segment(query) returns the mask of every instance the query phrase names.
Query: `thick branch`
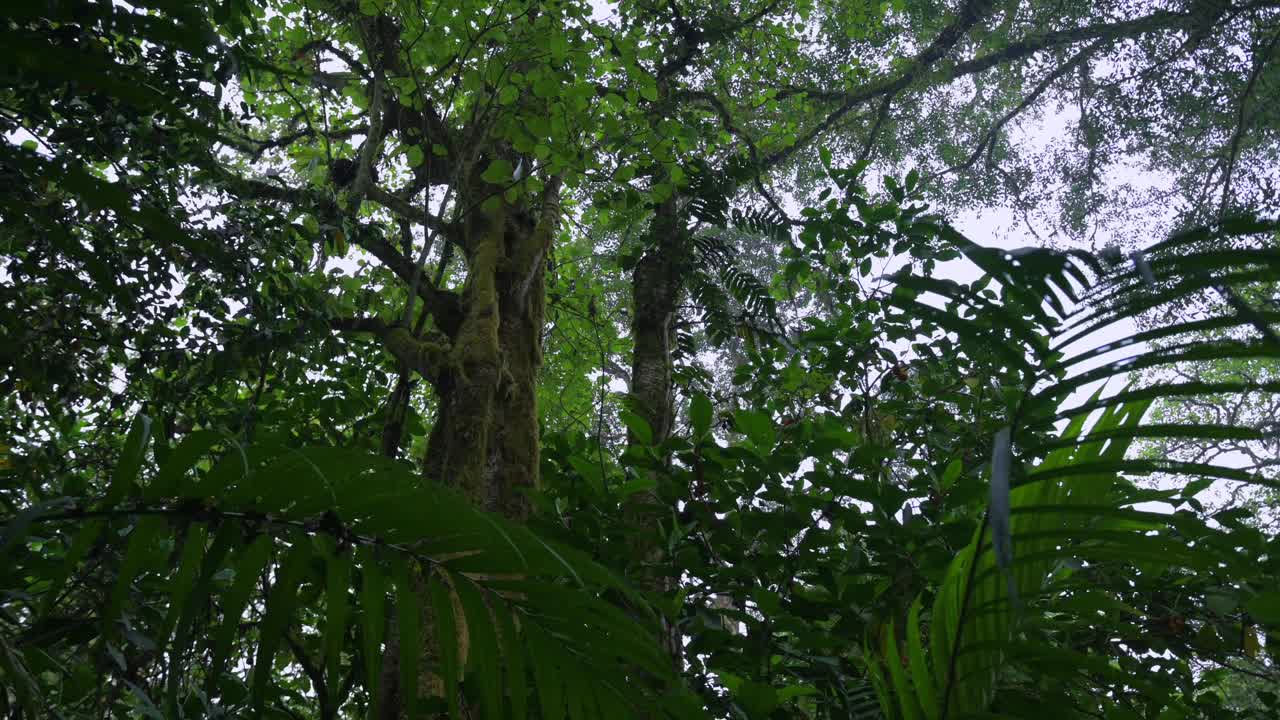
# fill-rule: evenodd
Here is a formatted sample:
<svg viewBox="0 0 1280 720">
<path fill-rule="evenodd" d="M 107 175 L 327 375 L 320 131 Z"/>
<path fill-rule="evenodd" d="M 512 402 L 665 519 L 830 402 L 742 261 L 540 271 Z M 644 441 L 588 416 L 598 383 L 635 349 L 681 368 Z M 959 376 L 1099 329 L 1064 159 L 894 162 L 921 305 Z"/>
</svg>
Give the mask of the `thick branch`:
<svg viewBox="0 0 1280 720">
<path fill-rule="evenodd" d="M 435 318 L 436 326 L 447 335 L 452 336 L 456 333 L 461 316 L 461 300 L 457 294 L 446 290 L 441 290 L 432 284 L 419 281 L 416 285 L 418 298 L 423 301 L 425 309 Z M 401 280 L 413 288 L 415 275 L 421 277 L 422 272 L 410 258 L 395 248 L 386 240 L 376 235 L 352 238 L 355 242 L 372 254 Z"/>
<path fill-rule="evenodd" d="M 1155 32 L 1192 29 L 1197 21 L 1195 14 L 1158 11 L 1135 19 L 1103 23 L 1036 34 L 1010 44 L 1003 48 L 938 70 L 927 76 L 930 81 L 944 83 L 984 71 L 1005 63 L 1026 58 L 1042 51 L 1093 41 L 1114 41 Z M 942 57 L 978 19 L 977 11 L 984 3 L 970 2 L 957 20 L 940 34 L 930 47 L 916 57 L 909 68 L 898 76 L 874 81 L 849 92 L 837 93 L 825 89 L 788 86 L 777 97 L 789 97 L 803 93 L 822 100 L 840 100 L 842 104 L 803 135 L 797 143 L 766 158 L 766 167 L 771 167 L 785 160 L 817 136 L 827 131 L 855 108 L 871 100 L 900 91 L 926 75 L 929 66 Z M 1248 4 L 1249 8 L 1280 6 L 1275 0 Z"/>
<path fill-rule="evenodd" d="M 309 127 L 297 131 L 266 139 L 259 139 L 248 137 L 228 137 L 224 138 L 231 148 L 248 154 L 254 162 L 258 161 L 267 151 L 276 148 L 285 147 L 301 139 L 323 136 L 331 140 L 346 140 L 358 134 L 367 134 L 367 128 L 363 126 L 359 126 L 331 131 L 318 131 Z"/>
<path fill-rule="evenodd" d="M 735 124 L 731 114 L 723 102 L 712 93 L 703 91 L 682 92 L 681 96 L 707 103 L 715 112 L 720 119 L 723 129 L 732 136 L 740 138 L 747 148 L 751 163 L 753 184 L 756 190 L 777 214 L 779 218 L 792 222 L 781 206 L 763 184 L 760 169 L 762 165 L 758 149 L 752 138 Z"/>
<path fill-rule="evenodd" d="M 415 274 L 415 263 L 376 232 L 357 232 L 349 239 L 373 255 L 402 281 L 412 287 Z M 461 314 L 458 295 L 425 283 L 417 283 L 417 294 L 436 321 L 436 325 L 445 333 L 451 335 L 456 332 Z M 457 227 L 442 222 L 406 201 L 376 186 L 372 186 L 368 194 L 370 199 L 409 219 L 434 228 L 445 237 L 457 242 Z M 315 204 L 316 200 L 302 190 L 278 184 L 231 176 L 232 182 L 245 189 L 254 198 L 283 201 L 304 207 Z"/>
<path fill-rule="evenodd" d="M 406 367 L 418 373 L 431 382 L 435 382 L 450 360 L 450 345 L 444 335 L 434 334 L 424 339 L 417 338 L 408 329 L 398 325 L 390 325 L 377 318 L 334 318 L 329 321 L 330 327 L 341 332 L 368 333 L 378 338 L 389 352 Z"/>
<path fill-rule="evenodd" d="M 460 227 L 428 213 L 422 208 L 415 205 L 410 201 L 400 195 L 374 185 L 369 187 L 365 194 L 365 198 L 386 208 L 402 218 L 422 225 L 438 233 L 448 241 L 457 244 L 461 244 L 462 240 Z"/>
<path fill-rule="evenodd" d="M 767 14 L 771 12 L 781 4 L 781 0 L 769 0 L 754 12 L 741 18 L 735 18 L 721 27 L 708 27 L 700 28 L 691 26 L 683 17 L 675 3 L 670 6 L 674 14 L 673 24 L 681 36 L 675 54 L 658 69 L 656 76 L 659 81 L 682 73 L 698 55 L 704 45 L 713 45 L 734 35 L 742 29 L 752 26 Z"/>
</svg>

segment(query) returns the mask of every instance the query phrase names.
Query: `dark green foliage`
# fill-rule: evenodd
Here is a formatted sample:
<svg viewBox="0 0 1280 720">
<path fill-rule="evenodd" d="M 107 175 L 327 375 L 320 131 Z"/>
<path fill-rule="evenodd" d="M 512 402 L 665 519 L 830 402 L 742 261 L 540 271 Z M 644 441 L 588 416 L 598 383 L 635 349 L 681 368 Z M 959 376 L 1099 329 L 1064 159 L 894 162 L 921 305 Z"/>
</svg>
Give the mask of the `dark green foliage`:
<svg viewBox="0 0 1280 720">
<path fill-rule="evenodd" d="M 526 713 L 524 698 L 503 700 L 536 664 L 521 657 L 521 635 L 536 631 L 545 641 L 576 648 L 558 659 L 564 670 L 606 677 L 633 663 L 669 683 L 672 674 L 656 647 L 633 624 L 648 611 L 609 571 L 577 552 L 536 538 L 525 528 L 480 514 L 452 492 L 423 482 L 401 464 L 354 451 L 263 445 L 257 451 L 230 447 L 219 462 L 201 464 L 188 455 L 185 469 L 166 465 L 114 482 L 110 498 L 67 498 L 34 517 L 26 528 L 10 521 L 5 535 L 24 531 L 27 541 L 16 540 L 5 582 L 24 589 L 31 607 L 41 607 L 40 619 L 100 616 L 98 629 L 69 638 L 23 640 L 8 652 L 6 678 L 26 678 L 27 668 L 52 651 L 74 658 L 106 644 L 142 700 L 188 714 L 204 701 L 229 711 L 257 715 L 287 692 L 274 661 L 281 647 L 323 628 L 323 651 L 295 661 L 312 663 L 323 676 L 330 706 L 369 707 L 381 676 L 384 599 L 396 609 L 402 688 L 415 686 L 421 637 L 419 583 L 429 588 L 434 629 L 444 641 L 442 673 L 452 687 L 463 677 L 466 696 L 495 717 L 504 705 Z M 66 555 L 72 588 L 62 593 L 37 570 Z M 631 708 L 650 707 L 638 687 L 619 682 L 617 701 Z M 168 675 L 168 698 L 148 697 L 144 678 Z M 600 597 L 605 591 L 625 599 L 638 615 L 626 618 Z M 85 542 L 107 566 L 77 559 Z M 177 479 L 161 494 L 152 490 L 151 478 Z M 458 665 L 457 641 L 469 648 L 466 669 Z M 112 589 L 104 600 L 90 589 L 105 580 Z M 93 535 L 77 535 L 78 524 L 90 521 Z M 351 672 L 361 676 L 357 684 L 343 680 Z M 61 694 L 57 702 L 75 703 L 77 698 Z M 59 679 L 62 694 L 72 689 Z"/>
<path fill-rule="evenodd" d="M 1177 720 L 1277 716 L 1280 550 L 1259 506 L 1210 498 L 1237 483 L 1275 493 L 1273 411 L 1276 354 L 1277 224 L 1233 208 L 1274 209 L 1275 2 L 1197 3 L 835 2 L 615 3 L 616 23 L 586 1 L 10 2 L 0 36 L 0 604 L 0 716 L 7 718 L 499 718 L 956 719 L 968 717 Z M 1137 159 L 1172 171 L 1179 234 L 1133 236 L 1123 253 L 988 248 L 962 236 L 924 201 L 961 211 L 1004 200 L 1081 238 L 1134 198 L 1099 186 L 1104 171 Z M 518 332 L 474 404 L 446 402 L 471 371 L 468 352 L 437 352 L 443 367 L 413 369 L 374 335 L 379 327 L 434 340 L 496 309 L 466 299 L 488 285 L 525 290 L 465 351 Z M 461 460 L 510 482 L 502 519 L 432 481 L 451 441 L 506 415 L 450 427 L 448 410 L 478 411 L 484 398 L 517 399 L 527 436 L 503 436 Z M 1017 145 L 1017 114 L 1065 116 L 1071 140 L 1044 155 Z M 542 244 L 504 247 L 481 273 L 474 228 Z M 1199 455 L 1233 444 L 1272 451 L 1256 467 Z M 657 344 L 645 379 L 627 354 Z M 1253 398 L 1253 422 L 1226 412 Z M 485 226 L 500 195 L 502 227 Z M 561 205 L 561 224 L 533 217 Z M 647 381 L 653 408 L 632 402 Z"/>
</svg>

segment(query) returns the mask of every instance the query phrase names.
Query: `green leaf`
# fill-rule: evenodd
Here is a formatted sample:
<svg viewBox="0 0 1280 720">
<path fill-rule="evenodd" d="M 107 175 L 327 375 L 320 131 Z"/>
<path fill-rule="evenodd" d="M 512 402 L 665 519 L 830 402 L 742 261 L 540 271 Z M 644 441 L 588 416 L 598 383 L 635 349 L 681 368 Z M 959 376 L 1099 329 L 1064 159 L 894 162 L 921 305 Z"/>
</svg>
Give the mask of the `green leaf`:
<svg viewBox="0 0 1280 720">
<path fill-rule="evenodd" d="M 507 694 L 511 709 L 510 716 L 512 720 L 524 720 L 527 716 L 527 683 L 524 644 L 514 621 L 515 612 L 496 612 L 501 645 L 503 649 L 501 656 L 506 665 Z"/>
<path fill-rule="evenodd" d="M 454 720 L 462 720 L 459 692 L 459 684 L 461 672 L 459 653 L 459 629 L 454 607 L 453 582 L 449 572 L 442 568 L 436 568 L 433 577 L 428 579 L 427 587 L 437 641 L 440 652 L 440 671 L 450 716 Z"/>
<path fill-rule="evenodd" d="M 705 395 L 698 393 L 691 398 L 690 409 L 690 420 L 695 436 L 702 437 L 709 433 L 713 411 L 712 403 Z"/>
<path fill-rule="evenodd" d="M 156 538 L 166 526 L 165 518 L 157 515 L 147 515 L 140 518 L 129 537 L 129 543 L 122 561 L 116 581 L 103 615 L 104 633 L 108 638 L 117 637 L 116 623 L 128 598 L 133 581 L 146 565 Z"/>
<path fill-rule="evenodd" d="M 637 493 L 649 491 L 655 489 L 658 485 L 656 477 L 638 477 L 627 481 L 615 487 L 614 491 L 617 496 L 621 498 L 626 498 Z"/>
<path fill-rule="evenodd" d="M 171 634 L 184 612 L 199 575 L 200 566 L 205 554 L 208 531 L 206 523 L 196 523 L 188 527 L 183 543 L 183 549 L 177 572 L 171 581 L 170 603 L 160 632 L 156 642 L 163 647 L 167 645 Z"/>
<path fill-rule="evenodd" d="M 276 573 L 266 604 L 266 612 L 260 626 L 258 651 L 252 677 L 251 705 L 255 714 L 260 714 L 265 704 L 268 685 L 272 677 L 275 653 L 293 619 L 297 603 L 298 589 L 309 568 L 313 547 L 310 537 L 299 533 L 293 539 L 293 544 L 283 563 Z"/>
<path fill-rule="evenodd" d="M 103 502 L 106 507 L 114 506 L 124 499 L 133 485 L 137 482 L 150 438 L 152 420 L 147 416 L 139 413 L 135 418 L 126 439 L 120 459 L 117 464 Z"/>
<path fill-rule="evenodd" d="M 526 628 L 525 637 L 529 652 L 539 700 L 540 716 L 543 720 L 564 720 L 566 709 L 564 699 L 564 677 L 561 669 L 555 642 L 547 633 L 535 624 L 531 624 Z"/>
<path fill-rule="evenodd" d="M 418 588 L 414 575 L 415 570 L 406 556 L 397 553 L 393 561 L 395 592 L 395 605 L 397 612 L 397 628 L 399 635 L 399 660 L 401 699 L 406 717 L 418 717 L 418 664 L 422 646 L 421 613 Z"/>
<path fill-rule="evenodd" d="M 6 689 L 12 691 L 23 711 L 24 716 L 34 718 L 40 717 L 44 709 L 41 689 L 30 673 L 20 654 L 11 646 L 6 634 L 0 634 L 0 669 L 3 673 Z"/>
<path fill-rule="evenodd" d="M 342 681 L 340 664 L 341 653 L 347 642 L 347 624 L 350 608 L 348 593 L 351 580 L 352 557 L 350 552 L 335 552 L 326 557 L 325 568 L 326 592 L 325 596 L 326 608 L 326 617 L 323 646 L 324 650 L 326 683 L 330 692 L 330 703 L 335 706 L 340 699 L 338 695 Z"/>
<path fill-rule="evenodd" d="M 512 182 L 514 169 L 510 162 L 504 159 L 499 158 L 492 161 L 481 175 L 481 179 L 488 183 L 496 185 L 507 185 Z"/>
<path fill-rule="evenodd" d="M 776 690 L 771 686 L 750 680 L 744 679 L 732 693 L 735 700 L 746 712 L 748 718 L 764 720 L 769 717 L 780 701 Z"/>
<path fill-rule="evenodd" d="M 905 720 L 918 720 L 921 716 L 919 701 L 910 684 L 903 666 L 903 662 L 898 649 L 898 641 L 893 622 L 889 622 L 884 634 L 884 657 L 898 702 L 898 706 L 902 711 L 902 715 Z"/>
<path fill-rule="evenodd" d="M 12 552 L 13 548 L 23 543 L 27 538 L 33 523 L 43 515 L 56 507 L 64 507 L 64 502 L 60 500 L 55 500 L 36 504 L 28 507 L 19 512 L 0 529 L 0 570 L 9 571 L 7 566 L 9 558 L 13 558 L 18 554 Z"/>
<path fill-rule="evenodd" d="M 213 447 L 222 437 L 218 432 L 202 430 L 186 435 L 168 456 L 153 480 L 143 491 L 143 498 L 150 501 L 171 497 L 182 497 L 191 495 L 195 487 L 183 485 L 184 477 L 196 466 L 200 459 L 210 453 Z"/>
<path fill-rule="evenodd" d="M 749 441 L 758 449 L 763 452 L 771 450 L 776 438 L 772 419 L 765 413 L 753 410 L 741 410 L 734 412 L 735 429 L 747 436 Z"/>
<path fill-rule="evenodd" d="M 1258 595 L 1246 602 L 1245 607 L 1253 619 L 1263 624 L 1276 626 L 1280 626 L 1280 591 L 1269 591 Z"/>
<path fill-rule="evenodd" d="M 963 463 L 962 459 L 958 458 L 949 463 L 939 481 L 940 489 L 945 492 L 951 488 L 959 477 L 963 469 Z"/>
<path fill-rule="evenodd" d="M 922 603 L 919 597 L 913 603 L 909 611 L 906 638 L 906 647 L 911 675 L 926 717 L 930 720 L 937 720 L 939 711 L 933 677 L 929 670 L 922 640 L 919 617 Z"/>
<path fill-rule="evenodd" d="M 54 604 L 61 595 L 65 583 L 93 547 L 105 526 L 105 520 L 94 518 L 86 521 L 77 533 L 68 550 L 59 569 L 53 577 L 49 587 L 45 592 L 41 602 L 40 615 L 45 617 L 52 611 Z"/>
<path fill-rule="evenodd" d="M 469 649 L 467 662 L 469 683 L 474 678 L 478 684 L 482 700 L 481 704 L 484 715 L 488 720 L 501 720 L 503 714 L 501 673 L 498 661 L 501 653 L 491 614 L 509 611 L 501 601 L 494 601 L 497 606 L 491 610 L 472 580 L 455 575 L 457 582 L 454 586 L 465 614 Z"/>
<path fill-rule="evenodd" d="M 267 564 L 272 546 L 271 538 L 266 535 L 260 535 L 240 553 L 236 561 L 232 585 L 221 600 L 222 622 L 215 630 L 212 642 L 212 658 L 206 678 L 206 692 L 213 692 L 221 678 L 240 630 L 243 614 L 263 570 Z"/>
<path fill-rule="evenodd" d="M 653 433 L 652 428 L 646 419 L 633 412 L 625 410 L 619 413 L 619 417 L 631 433 L 641 445 L 652 445 L 653 441 Z"/>
<path fill-rule="evenodd" d="M 382 645 L 385 632 L 386 595 L 385 586 L 385 577 L 372 548 L 361 547 L 357 553 L 362 576 L 361 606 L 362 610 L 362 629 L 364 644 L 363 652 L 365 665 L 365 685 L 370 697 L 378 698 L 380 671 L 383 662 Z"/>
<path fill-rule="evenodd" d="M 425 160 L 425 154 L 421 146 L 417 145 L 409 145 L 405 147 L 406 159 L 410 167 L 417 167 L 423 164 Z"/>
<path fill-rule="evenodd" d="M 193 640 L 195 620 L 205 607 L 205 603 L 186 601 L 175 629 L 173 644 L 169 651 L 168 685 L 165 702 L 171 716 L 177 716 L 178 695 L 185 675 L 181 668 L 186 666 L 186 656 Z M 223 561 L 234 546 L 242 540 L 239 526 L 234 523 L 224 523 L 219 529 L 201 564 L 199 578 L 190 594 L 190 598 L 207 598 L 213 595 L 213 584 L 216 574 L 223 569 Z"/>
</svg>

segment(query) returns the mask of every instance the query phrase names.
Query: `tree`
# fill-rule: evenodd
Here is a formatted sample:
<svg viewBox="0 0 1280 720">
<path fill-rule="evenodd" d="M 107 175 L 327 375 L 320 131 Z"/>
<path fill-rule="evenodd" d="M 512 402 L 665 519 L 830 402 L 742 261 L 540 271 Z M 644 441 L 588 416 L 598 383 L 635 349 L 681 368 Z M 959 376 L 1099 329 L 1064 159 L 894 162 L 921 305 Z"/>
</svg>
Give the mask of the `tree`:
<svg viewBox="0 0 1280 720">
<path fill-rule="evenodd" d="M 848 548 L 848 532 L 799 531 L 851 496 L 805 498 L 792 477 L 815 448 L 861 444 L 855 467 L 875 478 L 874 564 L 887 568 L 915 511 L 912 474 L 957 466 L 968 478 L 989 453 L 993 426 L 954 424 L 908 390 L 918 368 L 929 386 L 976 417 L 1005 417 L 1004 389 L 1019 386 L 1015 349 L 1051 324 L 982 335 L 964 371 L 942 361 L 959 351 L 944 336 L 900 352 L 870 344 L 912 341 L 916 317 L 887 317 L 885 290 L 869 285 L 871 257 L 907 256 L 921 270 L 967 246 L 911 210 L 906 196 L 924 187 L 950 201 L 993 177 L 962 167 L 965 183 L 950 185 L 938 165 L 982 127 L 974 159 L 991 150 L 1015 116 L 1055 97 L 1071 73 L 1143 50 L 1122 66 L 1156 74 L 1226 45 L 1252 48 L 1250 80 L 1237 89 L 1230 65 L 1214 76 L 1233 82 L 1236 114 L 1189 109 L 1212 133 L 1233 130 L 1221 192 L 1228 200 L 1268 150 L 1264 113 L 1271 46 L 1253 42 L 1275 18 L 1271 3 L 1214 6 L 1223 30 L 1206 22 L 1206 8 L 1136 10 L 1089 3 L 1062 8 L 870 4 L 619 5 L 617 21 L 597 21 L 582 3 L 429 4 L 362 2 L 220 4 L 208 15 L 172 2 L 129 8 L 77 2 L 14 11 L 3 37 L 17 59 L 3 94 L 5 143 L 6 309 L 8 420 L 16 473 L 8 543 L 19 547 L 25 525 L 93 519 L 78 541 L 62 537 L 47 556 L 28 541 L 9 588 L 36 589 L 54 605 L 19 615 L 24 632 L 60 601 L 54 563 L 81 580 L 64 607 L 101 620 L 96 647 L 123 667 L 96 706 L 146 708 L 157 690 L 156 637 L 134 633 L 122 653 L 117 618 L 162 614 L 162 638 L 216 625 L 206 675 L 187 685 L 177 663 L 164 672 L 165 713 L 242 701 L 221 668 L 257 655 L 247 704 L 332 717 L 356 707 L 394 715 L 424 697 L 457 704 L 456 681 L 489 713 L 524 702 L 515 639 L 565 677 L 537 682 L 543 714 L 619 702 L 649 711 L 687 661 L 704 694 L 660 706 L 668 713 L 730 699 L 754 715 L 808 694 L 822 657 L 834 662 L 821 699 L 797 701 L 805 713 L 858 706 L 867 657 L 788 646 L 840 619 L 798 613 L 798 628 L 774 629 L 783 603 L 803 603 L 826 553 Z M 731 391 L 700 368 L 697 322 L 709 341 L 741 335 L 744 387 Z M 179 597 L 136 603 L 180 546 L 192 598 L 220 598 L 212 612 L 185 611 Z M 684 581 L 692 575 L 729 603 L 754 646 L 712 632 Z M 790 169 L 827 188 L 802 221 L 788 218 L 767 183 Z M 784 249 L 782 273 L 762 280 L 739 265 L 732 230 Z M 826 308 L 806 342 L 826 353 L 818 378 L 777 308 L 785 288 L 794 309 Z M 855 598 L 901 627 L 914 592 L 938 585 L 906 572 L 885 596 Z M 813 415 L 854 413 L 759 468 L 744 463 L 783 431 L 807 433 Z M 678 657 L 686 635 L 694 651 L 681 662 L 659 661 L 614 605 L 644 622 L 649 605 L 662 610 L 666 655 Z M 855 181 L 874 158 L 925 167 L 873 198 Z M 1134 100 L 1120 85 L 1081 84 L 1082 126 Z M 6 661 L 15 699 L 31 702 L 43 680 L 25 647 Z M 980 78 L 997 88 L 943 126 L 948 89 Z M 1092 158 L 1100 138 L 1146 137 L 1153 124 L 1133 112 L 1111 132 L 1080 131 Z M 800 689 L 779 693 L 770 660 L 782 646 L 806 658 L 786 671 Z M 594 370 L 629 379 L 625 403 L 575 378 Z M 774 484 L 763 506 L 735 503 L 748 470 Z M 707 408 L 718 404 L 732 452 L 712 448 Z M 930 552 L 954 552 L 978 526 L 970 504 L 954 538 Z M 756 546 L 734 549 L 735 522 L 766 524 Z M 539 428 L 539 394 L 567 400 L 565 412 Z M 583 695 L 585 667 L 604 675 L 615 694 Z M 676 417 L 687 401 L 699 442 L 691 452 Z M 394 463 L 411 437 L 422 482 Z M 282 633 L 292 665 L 276 674 L 272 633 Z M 383 644 L 383 578 L 390 577 L 395 602 Z M 887 448 L 909 436 L 920 456 L 896 460 Z M 243 616 L 254 620 L 256 654 L 236 635 Z M 544 359 L 568 387 L 538 386 Z M 1035 85 L 1024 79 L 1031 61 L 1053 66 Z M 352 544 L 362 594 L 348 597 Z M 363 501 L 358 491 L 376 478 L 388 491 Z M 126 547 L 105 541 L 107 528 L 131 532 Z M 432 506 L 430 528 L 404 512 Z M 359 606 L 360 630 L 344 616 L 348 601 Z M 95 592 L 110 587 L 108 605 L 93 612 Z M 591 414 L 586 435 L 562 430 Z M 880 63 L 890 38 L 902 57 Z"/>
</svg>

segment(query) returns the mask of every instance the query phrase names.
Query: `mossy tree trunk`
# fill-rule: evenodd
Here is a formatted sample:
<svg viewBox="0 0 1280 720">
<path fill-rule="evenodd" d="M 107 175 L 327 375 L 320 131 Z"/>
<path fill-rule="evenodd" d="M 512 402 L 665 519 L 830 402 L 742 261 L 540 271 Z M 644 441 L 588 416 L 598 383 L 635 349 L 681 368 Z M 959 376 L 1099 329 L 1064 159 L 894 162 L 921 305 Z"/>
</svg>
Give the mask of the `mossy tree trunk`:
<svg viewBox="0 0 1280 720">
<path fill-rule="evenodd" d="M 472 198 L 478 207 L 464 218 L 461 242 L 467 265 L 467 280 L 462 292 L 462 318 L 451 338 L 450 358 L 435 379 L 439 413 L 428 442 L 424 466 L 427 477 L 461 489 L 480 507 L 516 519 L 527 516 L 526 490 L 538 485 L 539 441 L 536 383 L 542 360 L 542 329 L 545 311 L 544 276 L 547 256 L 559 223 L 558 181 L 552 179 L 540 197 L 508 203 L 500 188 L 478 182 L 461 204 Z"/>
</svg>

